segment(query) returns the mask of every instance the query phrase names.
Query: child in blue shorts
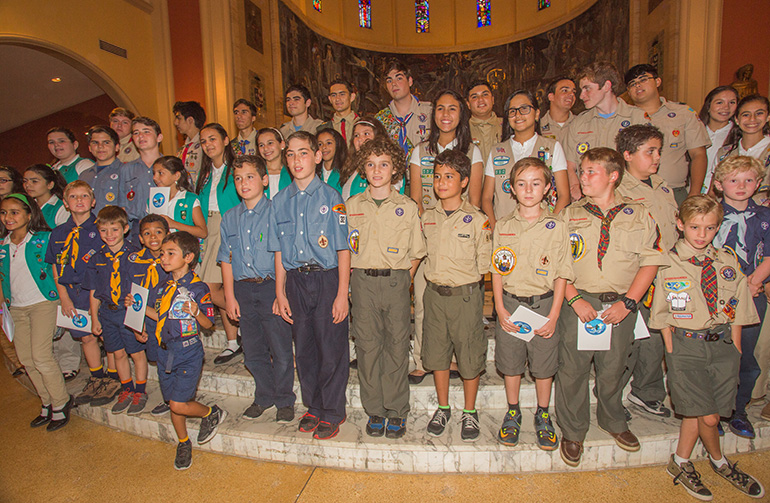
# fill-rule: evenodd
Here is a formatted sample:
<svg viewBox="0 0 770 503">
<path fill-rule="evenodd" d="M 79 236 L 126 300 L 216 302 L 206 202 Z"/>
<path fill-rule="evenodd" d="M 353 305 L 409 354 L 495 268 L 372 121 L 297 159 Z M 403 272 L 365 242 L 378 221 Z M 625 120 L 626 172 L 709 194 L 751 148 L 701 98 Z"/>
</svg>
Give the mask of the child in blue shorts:
<svg viewBox="0 0 770 503">
<path fill-rule="evenodd" d="M 161 265 L 168 275 L 167 280 L 149 292 L 148 303 L 147 317 L 157 322 L 154 333 L 150 334 L 159 346 L 157 354 L 158 376 L 164 400 L 169 401 L 172 422 L 179 440 L 175 461 L 175 469 L 182 470 L 189 468 L 192 462 L 192 446 L 186 426 L 186 417 L 202 417 L 197 444 L 204 444 L 212 439 L 227 415 L 226 411 L 215 405 L 208 407 L 194 400 L 203 364 L 204 352 L 200 339 L 199 330 L 212 328 L 215 312 L 208 286 L 191 269 L 193 264 L 197 264 L 200 251 L 198 239 L 187 232 L 182 231 L 169 234 L 163 239 Z"/>
<path fill-rule="evenodd" d="M 117 403 L 112 407 L 112 413 L 116 414 L 126 411 L 131 405 L 134 399 L 134 393 L 145 394 L 148 367 L 145 352 L 145 345 L 137 341 L 132 331 L 123 324 L 126 312 L 123 302 L 124 294 L 130 289 L 125 272 L 125 266 L 129 255 L 136 251 L 135 247 L 124 238 L 129 229 L 127 213 L 121 207 L 109 205 L 98 212 L 96 223 L 100 236 L 105 243 L 89 261 L 89 265 L 84 282 L 84 287 L 90 291 L 90 310 L 93 334 L 102 337 L 108 356 L 112 355 L 122 387 Z M 133 359 L 136 375 L 136 385 L 132 380 L 128 354 Z M 110 403 L 106 401 L 99 404 Z"/>
</svg>

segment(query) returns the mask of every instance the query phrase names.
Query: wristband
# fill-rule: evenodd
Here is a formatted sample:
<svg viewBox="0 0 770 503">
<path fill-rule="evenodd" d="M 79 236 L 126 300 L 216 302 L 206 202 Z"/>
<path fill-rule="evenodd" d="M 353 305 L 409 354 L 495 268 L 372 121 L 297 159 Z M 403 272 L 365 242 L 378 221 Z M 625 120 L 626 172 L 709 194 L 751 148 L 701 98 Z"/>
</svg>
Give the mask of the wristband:
<svg viewBox="0 0 770 503">
<path fill-rule="evenodd" d="M 581 294 L 577 294 L 577 295 L 567 301 L 568 306 L 570 306 L 571 307 L 576 301 L 581 299 L 583 298 Z"/>
</svg>

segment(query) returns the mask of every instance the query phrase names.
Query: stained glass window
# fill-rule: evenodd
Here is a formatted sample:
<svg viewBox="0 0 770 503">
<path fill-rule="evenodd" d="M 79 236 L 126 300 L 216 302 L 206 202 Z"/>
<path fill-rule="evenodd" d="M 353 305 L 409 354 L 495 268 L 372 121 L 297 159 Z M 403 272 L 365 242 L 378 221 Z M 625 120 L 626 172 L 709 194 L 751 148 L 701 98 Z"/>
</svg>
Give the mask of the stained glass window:
<svg viewBox="0 0 770 503">
<path fill-rule="evenodd" d="M 313 7 L 317 12 L 321 12 L 321 0 L 314 0 L 312 1 Z"/>
<path fill-rule="evenodd" d="M 371 29 L 371 0 L 358 0 L 359 12 L 359 26 L 363 28 L 367 28 Z"/>
<path fill-rule="evenodd" d="M 550 0 L 538 0 L 538 10 L 542 10 L 548 7 L 550 7 Z"/>
<path fill-rule="evenodd" d="M 419 33 L 428 33 L 430 26 L 429 0 L 415 0 L 415 9 L 416 31 Z"/>
<path fill-rule="evenodd" d="M 477 27 L 491 26 L 491 0 L 476 0 L 477 14 Z"/>
</svg>

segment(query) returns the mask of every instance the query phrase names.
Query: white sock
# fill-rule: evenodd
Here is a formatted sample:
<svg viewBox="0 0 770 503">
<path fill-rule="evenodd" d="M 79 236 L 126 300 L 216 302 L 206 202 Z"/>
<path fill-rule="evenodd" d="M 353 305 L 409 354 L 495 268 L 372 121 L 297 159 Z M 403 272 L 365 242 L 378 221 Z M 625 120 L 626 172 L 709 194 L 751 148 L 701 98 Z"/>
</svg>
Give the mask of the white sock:
<svg viewBox="0 0 770 503">
<path fill-rule="evenodd" d="M 47 416 L 50 412 L 51 405 L 50 404 L 46 405 L 42 405 L 40 416 Z"/>
<path fill-rule="evenodd" d="M 709 457 L 711 461 L 717 468 L 721 468 L 728 463 L 725 456 L 723 455 L 720 460 L 715 460 L 710 454 Z"/>
<path fill-rule="evenodd" d="M 233 351 L 236 351 L 239 347 L 239 343 L 238 345 L 237 339 L 233 339 L 235 340 L 228 340 L 227 347 Z"/>
<path fill-rule="evenodd" d="M 679 456 L 676 454 L 674 454 L 674 461 L 680 466 L 688 462 L 689 462 L 689 458 L 683 458 Z"/>
</svg>

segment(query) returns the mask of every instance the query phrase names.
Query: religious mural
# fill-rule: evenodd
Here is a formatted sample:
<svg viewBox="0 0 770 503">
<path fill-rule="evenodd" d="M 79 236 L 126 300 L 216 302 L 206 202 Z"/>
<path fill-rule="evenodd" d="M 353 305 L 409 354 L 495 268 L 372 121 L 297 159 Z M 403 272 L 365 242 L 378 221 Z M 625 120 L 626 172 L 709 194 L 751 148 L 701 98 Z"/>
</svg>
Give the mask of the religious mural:
<svg viewBox="0 0 770 503">
<path fill-rule="evenodd" d="M 414 82 L 413 91 L 421 100 L 430 100 L 440 89 L 451 88 L 463 92 L 467 84 L 479 78 L 486 78 L 494 88 L 496 96 L 496 111 L 500 116 L 505 97 L 516 89 L 525 88 L 536 91 L 542 102 L 547 84 L 560 73 L 573 76 L 585 65 L 597 60 L 611 60 L 622 72 L 628 65 L 629 29 L 628 0 L 599 0 L 595 5 L 576 18 L 554 29 L 527 39 L 486 49 L 440 54 L 400 54 L 369 51 L 343 45 L 316 34 L 280 0 L 279 5 L 281 56 L 284 89 L 293 84 L 303 84 L 311 91 L 313 102 L 310 112 L 314 117 L 329 118 L 333 112 L 326 96 L 328 92 L 327 83 L 340 76 L 353 82 L 359 92 L 356 108 L 359 113 L 373 114 L 384 107 L 390 98 L 377 79 L 388 59 L 395 57 L 405 62 L 412 71 Z"/>
</svg>

